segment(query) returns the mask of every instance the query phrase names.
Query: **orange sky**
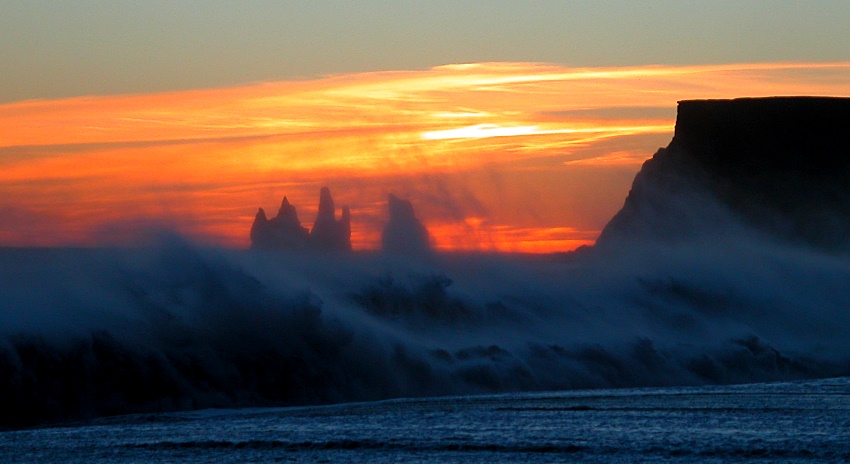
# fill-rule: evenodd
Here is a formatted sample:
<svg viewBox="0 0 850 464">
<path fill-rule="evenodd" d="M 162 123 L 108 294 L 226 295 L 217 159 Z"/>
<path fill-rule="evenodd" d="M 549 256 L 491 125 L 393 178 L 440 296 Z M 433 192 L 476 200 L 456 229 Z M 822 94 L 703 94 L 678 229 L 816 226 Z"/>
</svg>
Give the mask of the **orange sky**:
<svg viewBox="0 0 850 464">
<path fill-rule="evenodd" d="M 140 95 L 83 97 L 57 100 L 39 100 L 0 105 L 0 245 L 86 245 L 128 243 L 141 228 L 168 227 L 208 243 L 246 248 L 249 227 L 258 206 L 274 214 L 284 194 L 294 203 L 305 226 L 313 222 L 320 186 L 329 185 L 338 205 L 352 206 L 354 248 L 375 248 L 385 216 L 385 197 L 390 192 L 411 200 L 440 248 L 518 251 L 560 251 L 591 243 L 609 218 L 618 210 L 641 163 L 670 140 L 678 99 L 782 95 L 850 95 L 850 62 L 834 63 L 770 63 L 676 67 L 578 68 L 532 63 L 488 63 L 442 66 L 426 70 L 349 74 L 308 81 L 270 82 L 237 87 Z"/>
</svg>

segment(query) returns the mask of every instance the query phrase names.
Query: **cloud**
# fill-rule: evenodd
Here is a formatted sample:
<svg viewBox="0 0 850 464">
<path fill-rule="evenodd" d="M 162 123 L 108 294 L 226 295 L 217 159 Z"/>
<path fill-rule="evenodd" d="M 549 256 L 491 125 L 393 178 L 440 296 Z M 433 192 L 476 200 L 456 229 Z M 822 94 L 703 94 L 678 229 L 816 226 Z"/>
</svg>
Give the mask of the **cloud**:
<svg viewBox="0 0 850 464">
<path fill-rule="evenodd" d="M 550 117 L 556 119 L 582 120 L 611 119 L 617 120 L 654 119 L 666 120 L 675 119 L 676 114 L 675 107 L 665 106 L 635 106 L 633 107 L 613 107 L 591 108 L 570 109 L 559 111 L 557 110 L 540 113 L 542 117 Z"/>
<path fill-rule="evenodd" d="M 247 215 L 233 213 L 275 203 L 284 195 L 308 199 L 317 184 L 327 185 L 343 196 L 345 184 L 391 184 L 391 178 L 415 179 L 438 175 L 450 180 L 454 199 L 466 204 L 455 209 L 432 188 L 419 195 L 412 191 L 393 190 L 424 205 L 419 212 L 426 223 L 480 217 L 525 228 L 558 226 L 591 229 L 603 225 L 582 209 L 555 205 L 536 206 L 534 214 L 500 214 L 505 196 L 479 182 L 473 200 L 462 192 L 464 173 L 484 172 L 506 180 L 518 204 L 534 204 L 534 196 L 555 197 L 563 194 L 566 187 L 542 193 L 540 185 L 553 185 L 525 174 L 558 171 L 564 185 L 583 184 L 579 168 L 598 169 L 611 175 L 595 178 L 600 195 L 588 199 L 598 211 L 613 211 L 627 187 L 622 180 L 622 169 L 638 170 L 640 153 L 648 157 L 670 137 L 677 99 L 810 93 L 850 95 L 846 77 L 850 64 L 845 63 L 754 63 L 696 66 L 644 66 L 613 68 L 577 68 L 541 63 L 479 63 L 443 66 L 417 71 L 391 71 L 338 75 L 320 79 L 138 95 L 97 96 L 0 104 L 0 196 L 27 210 L 58 210 L 60 217 L 73 217 L 91 231 L 121 212 L 146 207 L 143 217 L 177 209 L 180 216 L 213 217 L 215 221 L 197 221 L 185 232 L 218 239 L 219 243 L 241 243 Z M 374 220 L 374 208 L 392 190 L 367 188 L 362 199 L 347 198 L 349 205 L 364 204 L 365 228 L 354 233 L 364 246 L 375 246 L 381 228 Z M 540 224 L 535 217 L 564 220 L 558 224 Z M 74 237 L 88 244 L 95 239 Z M 26 235 L 14 239 L 25 244 Z"/>
</svg>

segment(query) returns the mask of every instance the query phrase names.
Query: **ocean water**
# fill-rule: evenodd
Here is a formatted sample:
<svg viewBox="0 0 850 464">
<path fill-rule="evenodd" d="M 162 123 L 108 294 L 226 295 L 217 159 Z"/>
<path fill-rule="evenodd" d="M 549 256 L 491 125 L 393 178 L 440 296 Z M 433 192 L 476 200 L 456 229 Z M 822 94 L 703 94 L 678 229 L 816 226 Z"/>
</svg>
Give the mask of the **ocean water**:
<svg viewBox="0 0 850 464">
<path fill-rule="evenodd" d="M 590 390 L 405 399 L 306 407 L 205 410 L 191 412 L 116 416 L 84 423 L 0 433 L 0 458 L 7 463 L 136 462 L 238 463 L 255 462 L 332 462 L 336 463 L 431 462 L 497 463 L 502 462 L 606 462 L 673 463 L 702 462 L 848 462 L 850 451 L 850 377 L 810 381 L 720 386 Z"/>
<path fill-rule="evenodd" d="M 0 462 L 733 462 L 840 462 L 848 460 L 850 371 L 850 256 L 755 240 L 652 245 L 586 255 L 537 257 L 489 254 L 437 254 L 415 258 L 376 253 L 332 254 L 278 254 L 202 248 L 177 237 L 168 237 L 144 249 L 0 249 Z"/>
</svg>

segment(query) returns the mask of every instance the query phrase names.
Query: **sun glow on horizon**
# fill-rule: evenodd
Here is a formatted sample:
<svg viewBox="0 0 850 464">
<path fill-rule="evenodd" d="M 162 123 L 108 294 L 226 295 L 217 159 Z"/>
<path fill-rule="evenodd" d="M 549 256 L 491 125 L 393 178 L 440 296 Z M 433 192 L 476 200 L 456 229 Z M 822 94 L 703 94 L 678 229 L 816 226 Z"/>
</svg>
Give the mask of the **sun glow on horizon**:
<svg viewBox="0 0 850 464">
<path fill-rule="evenodd" d="M 561 251 L 592 243 L 598 231 L 620 206 L 641 163 L 670 140 L 678 99 L 787 95 L 850 95 L 850 62 L 833 63 L 765 63 L 694 66 L 647 66 L 616 68 L 572 68 L 542 63 L 478 63 L 447 65 L 420 71 L 389 71 L 341 75 L 298 82 L 269 82 L 235 87 L 145 94 L 24 101 L 0 106 L 0 245 L 102 244 L 127 231 L 115 224 L 159 223 L 219 245 L 246 247 L 249 224 L 258 206 L 274 211 L 284 194 L 295 201 L 305 225 L 310 225 L 320 185 L 329 185 L 338 203 L 352 206 L 354 247 L 371 248 L 378 245 L 385 195 L 391 191 L 411 200 L 441 249 L 484 249 L 544 252 Z"/>
</svg>

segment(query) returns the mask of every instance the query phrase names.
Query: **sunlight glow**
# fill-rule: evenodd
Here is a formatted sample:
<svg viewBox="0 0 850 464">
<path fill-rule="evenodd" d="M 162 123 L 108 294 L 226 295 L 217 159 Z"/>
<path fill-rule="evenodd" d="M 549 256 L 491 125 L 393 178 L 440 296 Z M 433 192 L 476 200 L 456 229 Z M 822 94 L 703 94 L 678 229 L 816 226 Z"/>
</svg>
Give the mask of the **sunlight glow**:
<svg viewBox="0 0 850 464">
<path fill-rule="evenodd" d="M 493 124 L 479 124 L 472 126 L 436 131 L 422 132 L 422 138 L 428 140 L 437 140 L 473 138 L 501 137 L 562 134 L 605 134 L 609 136 L 630 135 L 642 133 L 649 133 L 668 132 L 672 130 L 672 125 L 621 127 L 607 127 L 576 129 L 565 128 L 561 129 L 543 129 L 538 126 L 523 126 L 503 127 Z"/>
<path fill-rule="evenodd" d="M 538 126 L 525 126 L 503 127 L 493 124 L 480 124 L 461 128 L 436 131 L 422 132 L 422 138 L 428 140 L 456 139 L 461 138 L 476 138 L 497 137 L 529 135 L 540 133 Z"/>
<path fill-rule="evenodd" d="M 305 226 L 313 221 L 319 186 L 329 185 L 338 203 L 352 205 L 354 247 L 377 247 L 387 192 L 411 199 L 441 249 L 483 249 L 544 252 L 563 250 L 590 243 L 621 204 L 641 163 L 670 140 L 678 99 L 787 95 L 850 95 L 850 62 L 830 63 L 767 63 L 689 66 L 644 66 L 617 68 L 572 68 L 542 63 L 477 63 L 446 65 L 420 71 L 389 71 L 342 75 L 296 82 L 273 82 L 219 89 L 203 89 L 142 95 L 86 96 L 57 100 L 36 100 L 0 105 L 0 245 L 101 244 L 128 228 L 114 224 L 159 223 L 212 243 L 244 248 L 252 217 L 259 205 L 274 212 L 284 194 L 294 200 Z"/>
</svg>

